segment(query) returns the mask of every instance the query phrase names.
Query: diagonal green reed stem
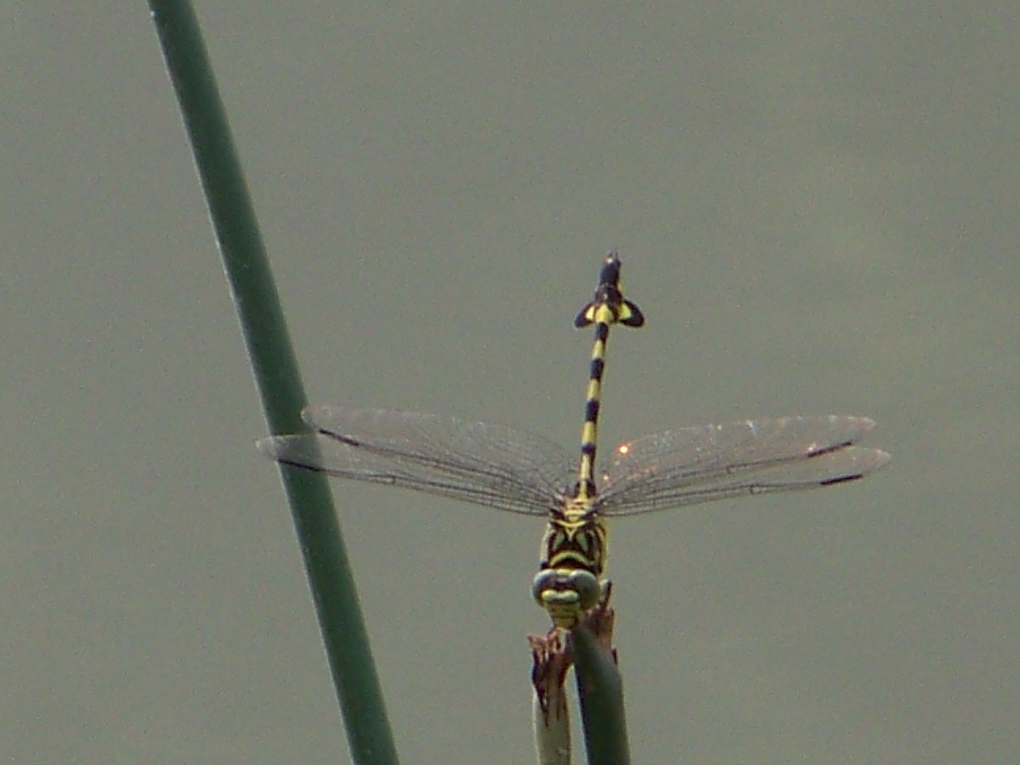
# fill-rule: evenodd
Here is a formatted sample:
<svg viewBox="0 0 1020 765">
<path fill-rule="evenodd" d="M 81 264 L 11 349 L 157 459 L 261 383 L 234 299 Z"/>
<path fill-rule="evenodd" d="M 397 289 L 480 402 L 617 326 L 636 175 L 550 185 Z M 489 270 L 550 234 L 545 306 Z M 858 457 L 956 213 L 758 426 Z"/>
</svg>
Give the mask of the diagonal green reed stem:
<svg viewBox="0 0 1020 765">
<path fill-rule="evenodd" d="M 304 428 L 298 415 L 306 400 L 261 235 L 193 8 L 186 0 L 148 0 L 173 86 L 176 92 L 244 336 L 265 415 L 272 433 L 295 432 Z M 281 474 L 292 512 L 353 759 L 360 765 L 395 765 L 398 761 L 346 551 L 324 476 L 283 468 Z"/>
</svg>

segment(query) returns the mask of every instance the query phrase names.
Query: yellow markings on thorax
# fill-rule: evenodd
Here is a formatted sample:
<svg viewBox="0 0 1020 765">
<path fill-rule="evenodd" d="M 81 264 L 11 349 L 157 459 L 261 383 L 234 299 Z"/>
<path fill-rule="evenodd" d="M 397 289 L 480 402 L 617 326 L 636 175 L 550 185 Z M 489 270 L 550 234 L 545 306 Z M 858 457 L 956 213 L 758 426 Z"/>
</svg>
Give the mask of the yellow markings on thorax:
<svg viewBox="0 0 1020 765">
<path fill-rule="evenodd" d="M 588 502 L 577 498 L 569 501 L 565 507 L 551 519 L 542 542 L 540 567 L 555 569 L 583 569 L 599 576 L 604 567 L 607 550 L 607 532 L 603 520 L 588 509 Z"/>
</svg>

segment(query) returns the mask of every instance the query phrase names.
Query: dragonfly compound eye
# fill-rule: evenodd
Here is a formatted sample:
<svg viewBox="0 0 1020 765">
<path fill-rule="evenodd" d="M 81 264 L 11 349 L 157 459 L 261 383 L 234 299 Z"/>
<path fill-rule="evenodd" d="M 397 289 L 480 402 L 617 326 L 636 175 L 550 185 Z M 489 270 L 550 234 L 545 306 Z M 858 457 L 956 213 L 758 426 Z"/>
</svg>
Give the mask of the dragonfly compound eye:
<svg viewBox="0 0 1020 765">
<path fill-rule="evenodd" d="M 587 612 L 597 604 L 601 595 L 601 587 L 595 575 L 585 570 L 543 569 L 533 578 L 532 593 L 537 603 L 548 610 L 568 607 L 578 613 Z"/>
</svg>

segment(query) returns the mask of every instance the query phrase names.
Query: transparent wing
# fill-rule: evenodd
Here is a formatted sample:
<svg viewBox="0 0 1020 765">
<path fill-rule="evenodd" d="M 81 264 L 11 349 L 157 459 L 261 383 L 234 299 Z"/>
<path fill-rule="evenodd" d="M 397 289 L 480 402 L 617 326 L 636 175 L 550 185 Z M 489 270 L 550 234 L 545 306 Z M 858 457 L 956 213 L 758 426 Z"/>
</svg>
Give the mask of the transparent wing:
<svg viewBox="0 0 1020 765">
<path fill-rule="evenodd" d="M 867 418 L 844 416 L 793 417 L 704 426 L 657 433 L 622 444 L 615 449 L 604 472 L 597 508 L 605 516 L 637 514 L 744 495 L 818 488 L 859 478 L 885 465 L 891 457 L 886 452 L 852 445 L 875 424 Z"/>
<path fill-rule="evenodd" d="M 389 485 L 528 515 L 545 515 L 572 481 L 572 456 L 559 446 L 538 436 L 499 425 L 466 421 L 434 415 L 385 410 L 366 410 L 343 407 L 314 406 L 304 409 L 301 416 L 316 434 L 273 436 L 257 442 L 261 453 L 279 462 L 343 478 Z"/>
</svg>

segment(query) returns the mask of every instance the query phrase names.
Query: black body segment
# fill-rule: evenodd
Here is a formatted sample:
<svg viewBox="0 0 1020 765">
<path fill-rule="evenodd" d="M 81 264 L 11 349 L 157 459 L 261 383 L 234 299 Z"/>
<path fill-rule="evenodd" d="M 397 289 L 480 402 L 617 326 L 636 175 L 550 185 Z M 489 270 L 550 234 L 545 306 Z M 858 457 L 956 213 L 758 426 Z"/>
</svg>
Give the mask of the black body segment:
<svg viewBox="0 0 1020 765">
<path fill-rule="evenodd" d="M 598 306 L 604 305 L 616 314 L 610 324 L 618 322 L 631 327 L 641 327 L 644 323 L 644 317 L 637 305 L 623 298 L 620 282 L 620 272 L 621 262 L 616 250 L 608 252 L 599 276 L 599 282 L 592 301 L 586 304 L 574 319 L 574 327 L 581 328 L 597 322 L 595 312 Z"/>
</svg>

